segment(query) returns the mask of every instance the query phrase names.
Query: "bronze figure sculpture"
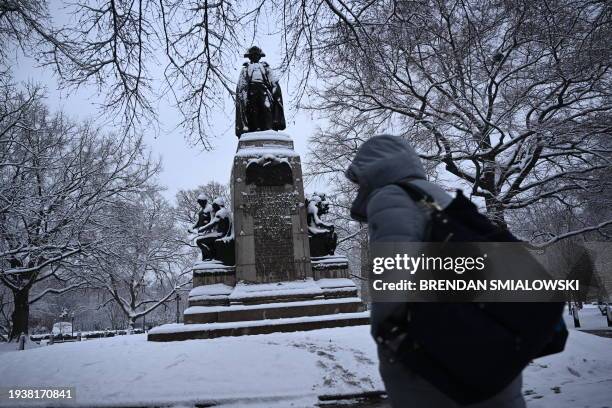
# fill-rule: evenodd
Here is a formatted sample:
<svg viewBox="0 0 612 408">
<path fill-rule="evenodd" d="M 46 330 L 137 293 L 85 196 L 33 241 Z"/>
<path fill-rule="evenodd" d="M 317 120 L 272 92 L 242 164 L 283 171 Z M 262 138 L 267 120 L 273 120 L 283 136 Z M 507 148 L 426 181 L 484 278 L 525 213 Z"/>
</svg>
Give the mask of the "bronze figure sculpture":
<svg viewBox="0 0 612 408">
<path fill-rule="evenodd" d="M 333 255 L 337 245 L 337 236 L 333 224 L 323 221 L 322 217 L 329 212 L 329 204 L 326 200 L 325 194 L 319 193 L 313 193 L 310 198 L 306 198 L 308 232 L 309 236 L 311 257 L 317 257 Z"/>
<path fill-rule="evenodd" d="M 199 196 L 198 202 L 202 208 L 199 214 L 198 222 L 191 231 L 198 234 L 194 240 L 196 244 L 200 249 L 202 253 L 202 260 L 218 260 L 230 266 L 234 262 L 233 249 L 233 239 L 232 232 L 231 213 L 225 206 L 224 200 L 219 196 L 213 201 L 212 206 L 208 205 L 203 196 Z M 200 221 L 204 222 L 206 218 L 208 214 L 208 222 L 200 226 Z"/>
<path fill-rule="evenodd" d="M 198 195 L 197 202 L 201 207 L 198 213 L 198 218 L 196 223 L 192 227 L 188 229 L 188 232 L 195 233 L 202 227 L 206 225 L 211 221 L 212 207 L 208 202 L 209 200 L 207 196 L 203 193 Z"/>
<path fill-rule="evenodd" d="M 249 62 L 244 63 L 239 78 L 236 91 L 236 123 L 235 130 L 236 136 L 240 138 L 243 133 L 266 130 L 282 130 L 286 128 L 281 89 L 279 83 L 269 65 L 264 61 L 260 61 L 265 55 L 259 47 L 253 45 L 243 57 L 249 58 Z"/>
</svg>

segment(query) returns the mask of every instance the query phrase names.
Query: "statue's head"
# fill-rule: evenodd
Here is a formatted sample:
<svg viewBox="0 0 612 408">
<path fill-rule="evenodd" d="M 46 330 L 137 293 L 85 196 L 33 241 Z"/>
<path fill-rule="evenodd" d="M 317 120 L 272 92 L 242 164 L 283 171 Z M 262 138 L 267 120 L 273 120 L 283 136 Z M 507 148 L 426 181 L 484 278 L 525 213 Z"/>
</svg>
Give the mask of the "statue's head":
<svg viewBox="0 0 612 408">
<path fill-rule="evenodd" d="M 259 62 L 259 60 L 263 57 L 265 57 L 265 53 L 263 53 L 262 49 L 257 46 L 251 46 L 244 55 L 245 58 L 250 58 L 248 59 L 252 62 Z"/>
<path fill-rule="evenodd" d="M 208 198 L 205 194 L 202 193 L 198 195 L 197 201 L 199 205 L 203 208 L 205 208 L 207 204 L 209 199 Z"/>
<path fill-rule="evenodd" d="M 326 201 L 319 201 L 321 202 L 317 203 L 317 206 L 321 215 L 327 214 L 329 211 L 329 203 Z"/>
<path fill-rule="evenodd" d="M 309 206 L 309 211 L 314 208 L 310 207 L 311 203 L 316 209 L 317 214 L 322 215 L 329 213 L 329 204 L 326 199 L 326 194 L 324 193 L 313 192 L 309 198 L 306 198 L 306 205 Z"/>
<path fill-rule="evenodd" d="M 214 211 L 217 211 L 225 206 L 225 202 L 223 198 L 221 197 L 217 197 L 213 202 L 212 206 Z"/>
<path fill-rule="evenodd" d="M 326 194 L 324 193 L 314 193 L 313 196 L 313 201 L 315 201 L 320 215 L 328 214 L 329 210 L 329 203 L 326 199 Z"/>
</svg>

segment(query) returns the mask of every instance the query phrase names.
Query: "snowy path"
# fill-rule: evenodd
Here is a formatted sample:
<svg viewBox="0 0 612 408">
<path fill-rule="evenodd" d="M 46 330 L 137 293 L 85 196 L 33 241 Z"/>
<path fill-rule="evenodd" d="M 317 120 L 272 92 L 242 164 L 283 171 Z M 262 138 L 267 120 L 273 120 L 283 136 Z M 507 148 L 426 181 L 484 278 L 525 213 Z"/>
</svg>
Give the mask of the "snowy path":
<svg viewBox="0 0 612 408">
<path fill-rule="evenodd" d="M 375 347 L 369 336 L 367 325 L 314 331 L 166 343 L 147 342 L 144 335 L 125 336 L 42 347 L 20 352 L 13 351 L 0 354 L 0 388 L 14 386 L 75 386 L 78 406 L 193 406 L 195 402 L 232 406 L 273 407 L 310 407 L 316 404 L 320 395 L 349 394 L 383 389 L 377 371 Z M 612 407 L 612 340 L 572 330 L 565 353 L 537 360 L 525 370 L 523 389 L 530 408 Z M 599 322 L 593 310 L 585 309 L 584 321 Z M 6 401 L 0 401 L 0 407 L 16 406 Z"/>
</svg>

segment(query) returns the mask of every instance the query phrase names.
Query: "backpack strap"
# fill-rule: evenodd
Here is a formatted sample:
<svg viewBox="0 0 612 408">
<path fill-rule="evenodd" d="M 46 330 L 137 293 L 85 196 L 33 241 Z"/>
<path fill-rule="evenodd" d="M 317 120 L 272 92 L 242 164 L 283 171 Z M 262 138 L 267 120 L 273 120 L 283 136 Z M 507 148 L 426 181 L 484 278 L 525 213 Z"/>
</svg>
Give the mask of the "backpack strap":
<svg viewBox="0 0 612 408">
<path fill-rule="evenodd" d="M 395 184 L 402 188 L 414 201 L 419 203 L 423 205 L 431 211 L 436 212 L 441 212 L 443 209 L 441 205 L 429 194 L 419 187 L 411 183 L 411 179 L 405 179 L 397 182 Z"/>
<path fill-rule="evenodd" d="M 434 227 L 433 224 L 439 222 L 446 224 L 449 222 L 447 214 L 443 210 L 442 206 L 429 194 L 421 188 L 411 183 L 410 184 L 411 179 L 406 179 L 396 182 L 395 184 L 402 188 L 409 196 L 414 201 L 424 207 L 428 214 L 428 221 L 424 235 L 427 242 L 432 239 Z M 451 238 L 452 234 L 450 234 L 443 240 L 445 241 Z"/>
</svg>

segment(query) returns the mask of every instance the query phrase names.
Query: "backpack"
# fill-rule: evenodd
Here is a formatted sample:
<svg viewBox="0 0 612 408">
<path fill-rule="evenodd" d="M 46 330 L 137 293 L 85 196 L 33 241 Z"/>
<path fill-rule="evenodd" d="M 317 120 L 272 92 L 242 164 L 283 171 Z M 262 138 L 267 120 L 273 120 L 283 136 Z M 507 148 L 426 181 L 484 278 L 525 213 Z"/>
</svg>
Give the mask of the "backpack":
<svg viewBox="0 0 612 408">
<path fill-rule="evenodd" d="M 402 363 L 461 405 L 480 402 L 492 397 L 509 385 L 534 358 L 563 351 L 568 333 L 562 319 L 563 302 L 531 303 L 415 303 L 405 302 L 398 307 L 392 315 L 379 325 L 378 331 L 374 335 L 383 357 L 393 364 Z M 521 242 L 508 231 L 494 224 L 478 211 L 477 207 L 458 190 L 456 198 L 444 209 L 437 205 L 432 197 L 416 186 L 405 180 L 397 183 L 414 200 L 430 208 L 430 220 L 427 233 L 427 242 Z M 526 249 L 522 256 L 529 257 L 536 261 Z"/>
</svg>

